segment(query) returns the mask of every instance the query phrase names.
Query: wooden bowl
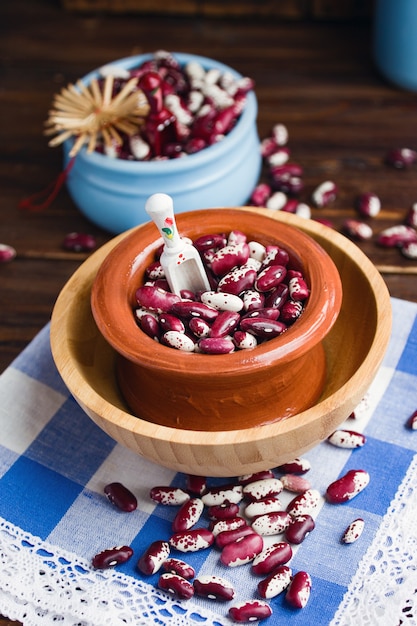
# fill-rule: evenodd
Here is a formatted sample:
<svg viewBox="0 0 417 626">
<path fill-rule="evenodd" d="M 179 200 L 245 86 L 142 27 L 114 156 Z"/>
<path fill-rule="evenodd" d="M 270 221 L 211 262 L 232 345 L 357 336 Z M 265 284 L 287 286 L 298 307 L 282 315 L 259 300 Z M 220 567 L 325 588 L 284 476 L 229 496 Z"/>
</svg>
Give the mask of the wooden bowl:
<svg viewBox="0 0 417 626">
<path fill-rule="evenodd" d="M 123 396 L 134 414 L 151 422 L 165 426 L 186 429 L 212 431 L 248 428 L 291 417 L 312 406 L 322 393 L 327 374 L 326 361 L 322 340 L 333 326 L 339 312 L 342 300 L 341 281 L 336 267 L 330 257 L 316 241 L 294 226 L 275 221 L 266 216 L 237 209 L 210 209 L 183 213 L 177 216 L 178 231 L 193 240 L 202 235 L 229 232 L 237 228 L 246 234 L 248 241 L 259 241 L 265 245 L 276 244 L 286 249 L 290 257 L 289 267 L 302 271 L 310 289 L 310 295 L 301 317 L 280 336 L 261 344 L 252 350 L 238 350 L 231 354 L 211 355 L 178 351 L 156 342 L 138 328 L 133 311 L 137 305 L 135 292 L 145 281 L 145 270 L 155 259 L 155 253 L 163 241 L 153 223 L 137 228 L 109 253 L 99 270 L 93 286 L 91 302 L 93 315 L 101 334 L 117 352 L 116 375 Z"/>
<path fill-rule="evenodd" d="M 323 340 L 328 373 L 321 396 L 313 406 L 290 418 L 254 427 L 217 432 L 195 431 L 158 425 L 134 416 L 127 406 L 116 382 L 115 371 L 116 353 L 99 331 L 92 315 L 90 304 L 91 289 L 98 270 L 111 250 L 130 233 L 120 235 L 94 253 L 75 273 L 64 287 L 56 302 L 51 320 L 51 346 L 56 365 L 72 394 L 93 421 L 118 442 L 150 460 L 177 471 L 199 475 L 229 477 L 274 467 L 304 453 L 322 441 L 343 422 L 364 396 L 380 365 L 387 347 L 391 330 L 391 308 L 388 290 L 376 268 L 355 244 L 340 234 L 318 223 L 281 212 L 250 208 L 246 210 L 298 228 L 316 240 L 330 255 L 339 271 L 343 288 L 343 301 L 336 323 Z M 300 381 L 299 386 L 302 391 L 305 382 Z"/>
</svg>

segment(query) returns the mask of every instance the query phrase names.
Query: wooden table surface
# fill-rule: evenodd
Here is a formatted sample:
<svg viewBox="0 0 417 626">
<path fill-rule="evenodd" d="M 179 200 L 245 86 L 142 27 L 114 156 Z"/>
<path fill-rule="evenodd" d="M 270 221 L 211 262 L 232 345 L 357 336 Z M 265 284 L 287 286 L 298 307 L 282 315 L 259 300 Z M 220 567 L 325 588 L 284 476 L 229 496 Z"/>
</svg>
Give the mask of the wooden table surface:
<svg viewBox="0 0 417 626">
<path fill-rule="evenodd" d="M 68 83 L 81 77 L 90 70 L 114 59 L 162 48 L 195 53 L 215 58 L 254 78 L 259 106 L 258 125 L 260 137 L 266 137 L 273 125 L 281 121 L 288 127 L 291 160 L 304 167 L 305 187 L 299 198 L 308 203 L 314 186 L 327 179 L 335 180 L 340 190 L 336 201 L 330 208 L 314 211 L 314 216 L 331 218 L 338 229 L 346 217 L 355 217 L 354 200 L 359 193 L 371 190 L 381 197 L 382 210 L 378 217 L 368 220 L 375 232 L 374 240 L 359 244 L 380 269 L 392 296 L 417 302 L 417 261 L 406 260 L 398 250 L 378 247 L 375 242 L 376 234 L 385 227 L 402 222 L 411 204 L 417 201 L 417 165 L 405 171 L 390 168 L 384 162 L 385 152 L 394 147 L 417 148 L 417 96 L 388 85 L 376 72 L 371 57 L 371 22 L 268 21 L 161 16 L 85 15 L 66 13 L 57 0 L 3 0 L 0 4 L 0 43 L 1 49 L 0 116 L 1 132 L 0 153 L 0 242 L 16 247 L 17 257 L 12 262 L 0 264 L 0 372 L 6 367 L 48 321 L 57 295 L 68 279 L 84 259 L 86 255 L 65 253 L 62 248 L 63 236 L 72 231 L 92 233 L 100 246 L 113 236 L 87 221 L 78 211 L 64 188 L 49 208 L 35 213 L 18 208 L 21 200 L 45 189 L 62 171 L 60 148 L 49 148 L 42 130 L 53 95 Z"/>
</svg>

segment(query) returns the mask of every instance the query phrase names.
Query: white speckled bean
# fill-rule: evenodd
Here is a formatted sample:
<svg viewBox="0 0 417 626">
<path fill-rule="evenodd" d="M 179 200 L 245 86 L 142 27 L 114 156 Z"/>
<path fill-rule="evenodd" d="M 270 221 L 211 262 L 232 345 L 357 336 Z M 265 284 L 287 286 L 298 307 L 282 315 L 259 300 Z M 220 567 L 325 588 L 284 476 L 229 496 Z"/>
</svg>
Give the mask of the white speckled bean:
<svg viewBox="0 0 417 626">
<path fill-rule="evenodd" d="M 183 504 L 177 513 L 173 521 L 172 527 L 174 532 L 188 530 L 194 526 L 199 520 L 203 512 L 204 504 L 200 498 L 191 498 Z"/>
<path fill-rule="evenodd" d="M 243 306 L 243 300 L 238 296 L 233 294 L 220 292 L 208 291 L 201 294 L 201 301 L 205 304 L 217 310 L 229 311 L 238 312 L 242 310 Z"/>
<path fill-rule="evenodd" d="M 235 592 L 233 587 L 230 582 L 221 577 L 212 575 L 202 575 L 194 580 L 194 588 L 197 595 L 208 598 L 213 600 L 228 601 L 234 598 Z"/>
<path fill-rule="evenodd" d="M 267 618 L 272 615 L 272 610 L 268 603 L 258 600 L 250 600 L 242 602 L 230 607 L 229 612 L 230 617 L 236 622 L 242 623 L 247 622 L 253 622 Z"/>
<path fill-rule="evenodd" d="M 206 491 L 202 496 L 203 503 L 207 506 L 221 505 L 225 503 L 238 503 L 242 501 L 243 497 L 243 489 L 242 485 L 234 484 L 232 485 L 226 485 L 212 488 Z"/>
<path fill-rule="evenodd" d="M 252 565 L 252 572 L 257 575 L 266 575 L 270 573 L 280 566 L 288 562 L 292 557 L 293 553 L 292 548 L 288 542 L 279 542 L 271 545 L 266 548 L 258 555 L 254 558 Z"/>
<path fill-rule="evenodd" d="M 156 502 L 163 505 L 174 506 L 181 505 L 190 499 L 190 495 L 182 489 L 176 487 L 164 486 L 155 486 L 150 491 L 150 498 Z"/>
<path fill-rule="evenodd" d="M 184 600 L 189 599 L 194 596 L 194 587 L 192 583 L 186 579 L 175 573 L 167 572 L 162 574 L 159 578 L 158 583 L 158 587 L 163 590 L 168 592 L 177 597 Z"/>
<path fill-rule="evenodd" d="M 254 519 L 251 524 L 254 531 L 263 536 L 270 536 L 284 532 L 291 522 L 291 517 L 286 511 L 278 511 L 261 515 Z"/>
<path fill-rule="evenodd" d="M 243 485 L 243 494 L 245 498 L 251 501 L 260 500 L 269 497 L 275 496 L 282 492 L 283 488 L 282 482 L 277 478 L 265 478 Z"/>
<path fill-rule="evenodd" d="M 369 484 L 370 478 L 369 473 L 364 470 L 359 470 L 351 469 L 346 474 L 329 485 L 326 491 L 326 497 L 328 502 L 335 504 L 343 503 L 349 501 L 359 494 Z"/>
<path fill-rule="evenodd" d="M 173 331 L 168 331 L 163 334 L 161 340 L 166 346 L 185 352 L 194 352 L 195 348 L 195 344 L 193 340 L 182 332 L 171 330 Z"/>
<path fill-rule="evenodd" d="M 291 517 L 298 517 L 301 515 L 310 515 L 314 512 L 318 505 L 320 501 L 321 497 L 319 491 L 315 489 L 310 489 L 297 496 L 289 503 L 287 507 L 287 511 Z"/>
<path fill-rule="evenodd" d="M 199 528 L 175 533 L 169 538 L 169 544 L 174 548 L 182 552 L 195 552 L 210 547 L 214 542 L 214 536 L 212 532 L 205 528 Z"/>
<path fill-rule="evenodd" d="M 245 514 L 247 517 L 252 519 L 261 515 L 268 513 L 276 512 L 282 510 L 282 505 L 279 499 L 275 497 L 270 497 L 255 501 L 248 504 L 245 509 Z"/>
<path fill-rule="evenodd" d="M 291 568 L 285 565 L 280 566 L 265 579 L 258 583 L 258 593 L 262 598 L 269 599 L 275 597 L 287 589 L 291 581 L 292 573 Z"/>
<path fill-rule="evenodd" d="M 331 434 L 328 438 L 328 442 L 337 447 L 349 449 L 354 449 L 363 446 L 366 442 L 366 437 L 361 433 L 355 431 L 349 430 L 338 429 Z"/>
<path fill-rule="evenodd" d="M 312 582 L 309 573 L 302 571 L 298 571 L 292 578 L 285 597 L 287 602 L 294 608 L 304 608 L 306 605 L 310 597 L 311 587 Z"/>
<path fill-rule="evenodd" d="M 362 533 L 364 529 L 365 523 L 362 518 L 358 518 L 351 522 L 345 530 L 342 536 L 341 541 L 345 544 L 349 544 L 353 543 L 358 540 Z"/>
<path fill-rule="evenodd" d="M 214 521 L 210 526 L 210 529 L 213 533 L 215 537 L 220 533 L 225 531 L 237 529 L 246 525 L 247 525 L 245 519 L 239 516 L 236 516 L 232 518 Z"/>
<path fill-rule="evenodd" d="M 137 567 L 144 575 L 153 575 L 160 569 L 165 560 L 169 557 L 170 551 L 170 546 L 168 542 L 161 540 L 157 540 L 152 542 L 139 559 L 137 563 Z"/>
</svg>

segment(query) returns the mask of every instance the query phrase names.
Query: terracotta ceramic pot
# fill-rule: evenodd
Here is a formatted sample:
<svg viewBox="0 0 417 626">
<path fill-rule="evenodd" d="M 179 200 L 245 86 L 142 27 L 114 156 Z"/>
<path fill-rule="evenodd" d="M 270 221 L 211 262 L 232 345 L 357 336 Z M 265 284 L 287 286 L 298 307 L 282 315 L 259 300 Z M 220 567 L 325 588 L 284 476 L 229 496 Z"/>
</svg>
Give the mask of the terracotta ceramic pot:
<svg viewBox="0 0 417 626">
<path fill-rule="evenodd" d="M 270 423 L 296 415 L 314 405 L 320 397 L 328 374 L 322 341 L 336 321 L 342 302 L 342 288 L 338 270 L 327 252 L 308 235 L 295 227 L 252 212 L 232 208 L 194 211 L 177 215 L 177 223 L 180 234 L 194 239 L 204 234 L 242 230 L 250 239 L 266 244 L 277 244 L 288 251 L 291 265 L 302 270 L 310 289 L 310 295 L 302 315 L 285 333 L 250 350 L 242 350 L 226 355 L 209 355 L 180 352 L 154 341 L 139 329 L 133 313 L 136 289 L 144 283 L 144 270 L 154 259 L 155 252 L 162 242 L 153 223 L 149 223 L 134 230 L 113 249 L 101 265 L 92 288 L 91 302 L 93 315 L 100 332 L 117 353 L 116 367 L 118 384 L 125 399 L 134 414 L 153 423 L 181 429 L 215 431 L 241 429 Z"/>
</svg>

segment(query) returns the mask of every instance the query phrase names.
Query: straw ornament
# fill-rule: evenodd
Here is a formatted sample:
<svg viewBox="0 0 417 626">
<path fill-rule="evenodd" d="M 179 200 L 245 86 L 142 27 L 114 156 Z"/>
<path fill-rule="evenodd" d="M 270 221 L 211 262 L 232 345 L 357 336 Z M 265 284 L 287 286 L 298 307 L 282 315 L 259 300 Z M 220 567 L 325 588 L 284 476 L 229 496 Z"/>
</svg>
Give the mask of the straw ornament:
<svg viewBox="0 0 417 626">
<path fill-rule="evenodd" d="M 142 125 L 149 111 L 149 106 L 145 95 L 137 86 L 138 79 L 135 77 L 129 80 L 117 94 L 113 94 L 114 79 L 113 75 L 107 75 L 101 86 L 97 79 L 92 79 L 91 83 L 87 86 L 79 79 L 75 85 L 70 84 L 54 96 L 53 107 L 45 124 L 46 128 L 45 135 L 57 135 L 50 140 L 48 145 L 52 147 L 59 145 L 72 136 L 77 137 L 70 153 L 71 157 L 75 156 L 84 144 L 87 144 L 87 152 L 92 152 L 101 140 L 108 146 L 121 145 L 123 141 L 121 134 L 134 135 Z"/>
</svg>

